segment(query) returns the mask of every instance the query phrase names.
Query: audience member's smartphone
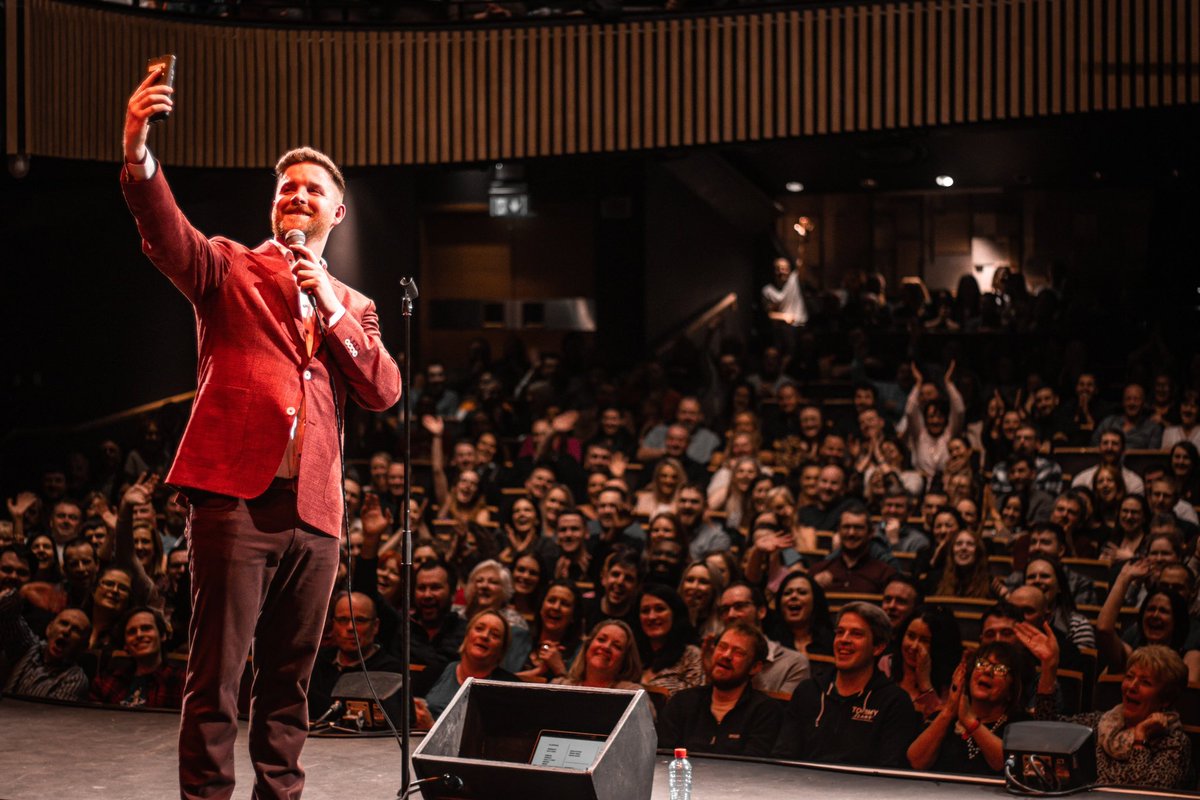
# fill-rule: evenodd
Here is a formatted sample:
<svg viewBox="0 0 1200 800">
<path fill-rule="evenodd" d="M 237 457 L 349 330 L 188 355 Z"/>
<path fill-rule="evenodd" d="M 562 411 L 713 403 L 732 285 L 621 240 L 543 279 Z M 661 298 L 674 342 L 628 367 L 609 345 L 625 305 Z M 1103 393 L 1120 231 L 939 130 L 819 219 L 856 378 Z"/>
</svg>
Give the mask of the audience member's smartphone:
<svg viewBox="0 0 1200 800">
<path fill-rule="evenodd" d="M 148 61 L 147 72 L 160 71 L 160 75 L 157 84 L 173 87 L 175 79 L 176 55 L 169 54 L 153 58 Z M 157 113 L 148 120 L 153 123 L 169 118 L 170 111 Z"/>
</svg>

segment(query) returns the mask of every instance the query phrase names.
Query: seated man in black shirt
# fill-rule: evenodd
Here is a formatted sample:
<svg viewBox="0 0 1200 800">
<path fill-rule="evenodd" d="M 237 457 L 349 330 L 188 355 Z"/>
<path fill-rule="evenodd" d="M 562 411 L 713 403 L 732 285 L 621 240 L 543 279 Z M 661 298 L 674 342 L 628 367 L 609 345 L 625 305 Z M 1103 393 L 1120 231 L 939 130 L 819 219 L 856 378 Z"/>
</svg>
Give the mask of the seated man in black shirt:
<svg viewBox="0 0 1200 800">
<path fill-rule="evenodd" d="M 467 621 L 451 609 L 457 577 L 451 565 L 438 561 L 422 563 L 415 568 L 413 609 L 409 624 L 410 634 L 410 662 L 425 668 L 412 674 L 414 696 L 424 697 L 440 676 L 445 666 L 459 658 L 459 650 L 466 633 Z M 393 645 L 398 648 L 401 643 L 398 636 Z"/>
<path fill-rule="evenodd" d="M 891 624 L 881 609 L 869 603 L 855 602 L 843 606 L 836 620 L 833 649 L 835 671 L 831 677 L 820 675 L 800 683 L 788 705 L 773 756 L 779 758 L 855 765 L 903 768 L 907 765 L 906 751 L 918 732 L 919 717 L 907 693 L 875 668 L 876 661 L 887 647 L 891 636 Z"/>
<path fill-rule="evenodd" d="M 870 594 L 880 593 L 897 573 L 896 569 L 872 555 L 869 531 L 869 516 L 867 508 L 860 504 L 846 505 L 839 514 L 836 528 L 840 539 L 840 547 L 825 559 L 812 566 L 810 577 L 827 591 L 852 592 Z"/>
<path fill-rule="evenodd" d="M 640 625 L 639 611 L 636 601 L 640 594 L 644 576 L 642 564 L 636 553 L 622 546 L 618 546 L 607 555 L 600 574 L 600 586 L 594 597 L 586 599 L 583 608 L 585 630 L 591 630 L 594 625 L 605 619 L 618 619 L 627 623 L 634 629 Z"/>
<path fill-rule="evenodd" d="M 333 692 L 337 681 L 344 673 L 360 671 L 364 660 L 368 671 L 377 671 L 401 673 L 404 667 L 398 659 L 385 651 L 375 642 L 379 629 L 379 622 L 374 601 L 367 595 L 356 592 L 351 595 L 342 592 L 334 605 L 332 635 L 335 645 L 319 650 L 313 669 L 308 692 L 309 719 L 314 721 L 322 717 L 334 705 Z M 383 705 L 393 720 L 399 720 L 400 692 L 384 700 Z M 363 660 L 358 656 L 361 645 Z"/>
<path fill-rule="evenodd" d="M 686 747 L 688 751 L 764 757 L 769 755 L 779 729 L 782 713 L 780 705 L 766 695 L 752 688 L 751 681 L 761 670 L 767 654 L 767 642 L 760 631 L 743 622 L 735 622 L 727 626 L 716 646 L 706 672 L 708 685 L 681 690 L 670 699 L 658 720 L 659 748 Z"/>
</svg>

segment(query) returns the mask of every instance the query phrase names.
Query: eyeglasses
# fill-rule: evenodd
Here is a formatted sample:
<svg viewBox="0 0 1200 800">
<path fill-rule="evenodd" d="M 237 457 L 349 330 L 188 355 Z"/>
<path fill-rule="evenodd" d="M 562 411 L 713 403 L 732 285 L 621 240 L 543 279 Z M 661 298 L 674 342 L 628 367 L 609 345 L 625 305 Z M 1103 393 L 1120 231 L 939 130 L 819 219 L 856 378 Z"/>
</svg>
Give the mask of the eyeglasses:
<svg viewBox="0 0 1200 800">
<path fill-rule="evenodd" d="M 110 590 L 116 590 L 122 593 L 130 593 L 131 587 L 112 579 L 106 579 L 99 581 L 99 587 Z"/>
<path fill-rule="evenodd" d="M 975 669 L 979 671 L 995 675 L 999 677 L 1006 677 L 1011 671 L 1007 665 L 995 663 L 981 658 L 976 660 L 975 665 Z"/>
<path fill-rule="evenodd" d="M 751 601 L 738 601 L 727 604 L 721 604 L 717 606 L 717 609 L 720 614 L 726 614 L 732 611 L 741 611 L 751 607 L 754 605 Z"/>
<path fill-rule="evenodd" d="M 4 565 L 0 565 L 0 574 L 11 574 L 23 577 L 28 577 L 32 574 L 28 568 L 20 566 Z"/>
<path fill-rule="evenodd" d="M 362 616 L 357 616 L 353 617 L 353 621 L 350 617 L 342 616 L 335 616 L 333 619 L 336 624 L 344 626 L 350 625 L 352 621 L 356 625 L 367 625 L 374 622 L 374 618 Z"/>
</svg>

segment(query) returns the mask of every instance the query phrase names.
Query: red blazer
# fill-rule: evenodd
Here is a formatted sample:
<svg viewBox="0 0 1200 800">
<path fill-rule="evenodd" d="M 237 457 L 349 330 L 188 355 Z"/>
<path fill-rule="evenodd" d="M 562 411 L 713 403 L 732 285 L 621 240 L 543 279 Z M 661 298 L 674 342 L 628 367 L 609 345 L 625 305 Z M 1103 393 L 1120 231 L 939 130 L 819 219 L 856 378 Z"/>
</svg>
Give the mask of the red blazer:
<svg viewBox="0 0 1200 800">
<path fill-rule="evenodd" d="M 297 487 L 299 517 L 318 530 L 337 537 L 342 529 L 342 472 L 330 374 L 337 388 L 337 401 L 343 410 L 348 395 L 368 410 L 382 411 L 396 404 L 401 394 L 401 379 L 397 364 L 381 343 L 375 306 L 369 298 L 333 279 L 335 291 L 347 311 L 317 344 L 312 359 L 307 356 L 296 282 L 286 257 L 269 241 L 254 249 L 221 237 L 208 239 L 189 223 L 175 202 L 160 165 L 151 179 L 137 182 L 123 170 L 122 187 L 141 234 L 146 255 L 193 304 L 197 329 L 198 363 L 197 391 L 190 418 L 167 479 L 168 484 L 244 498 L 256 497 L 268 488 L 283 458 L 295 415 L 306 398 L 306 424 Z"/>
</svg>

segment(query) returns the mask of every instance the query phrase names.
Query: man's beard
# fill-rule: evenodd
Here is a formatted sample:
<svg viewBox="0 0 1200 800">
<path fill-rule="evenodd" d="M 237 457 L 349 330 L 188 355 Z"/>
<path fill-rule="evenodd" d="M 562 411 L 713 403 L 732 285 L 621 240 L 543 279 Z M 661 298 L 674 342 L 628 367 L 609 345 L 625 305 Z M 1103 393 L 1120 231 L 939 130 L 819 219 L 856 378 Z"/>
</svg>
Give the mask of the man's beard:
<svg viewBox="0 0 1200 800">
<path fill-rule="evenodd" d="M 276 239 L 283 241 L 287 232 L 291 230 L 301 230 L 305 235 L 306 241 L 310 242 L 316 239 L 322 238 L 329 232 L 329 226 L 319 216 L 310 216 L 305 219 L 305 223 L 301 225 L 284 225 L 283 220 L 284 215 L 274 211 L 272 215 L 272 230 Z"/>
<path fill-rule="evenodd" d="M 742 677 L 725 679 L 719 680 L 710 678 L 710 684 L 716 688 L 725 691 L 737 688 L 747 683 L 749 679 L 743 675 Z"/>
</svg>

